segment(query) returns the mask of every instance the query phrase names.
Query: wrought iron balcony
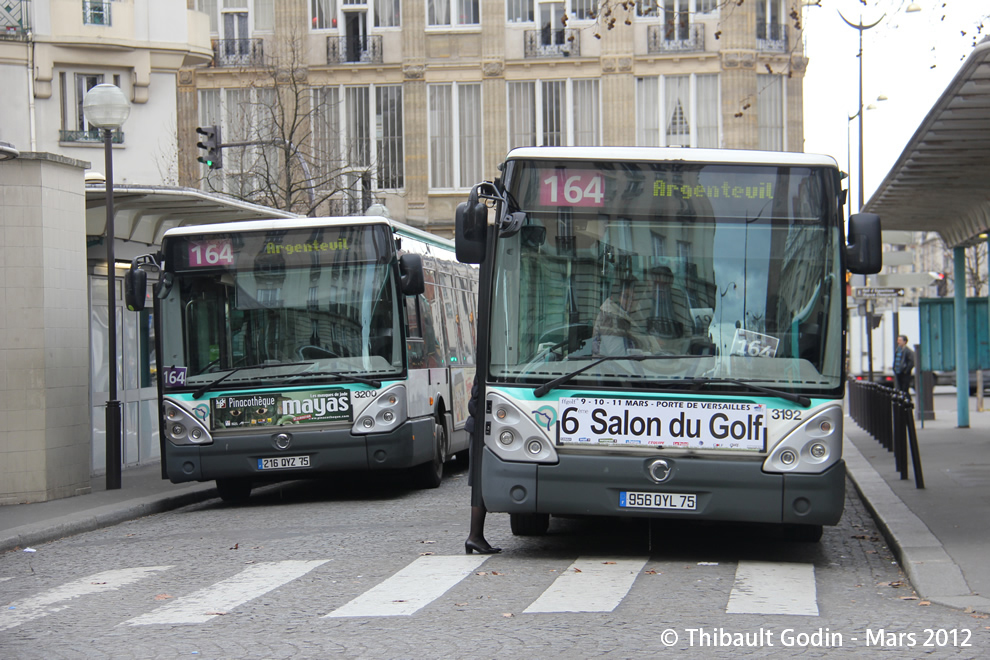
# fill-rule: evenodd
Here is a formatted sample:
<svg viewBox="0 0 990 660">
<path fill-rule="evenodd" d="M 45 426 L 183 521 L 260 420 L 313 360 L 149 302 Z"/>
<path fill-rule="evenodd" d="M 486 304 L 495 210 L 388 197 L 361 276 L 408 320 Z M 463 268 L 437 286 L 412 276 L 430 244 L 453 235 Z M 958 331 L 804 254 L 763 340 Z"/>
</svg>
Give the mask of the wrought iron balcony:
<svg viewBox="0 0 990 660">
<path fill-rule="evenodd" d="M 59 130 L 59 141 L 65 143 L 88 143 L 103 144 L 103 135 L 101 129 L 92 129 L 88 130 Z M 119 128 L 111 133 L 111 142 L 114 144 L 124 144 L 124 134 Z"/>
<path fill-rule="evenodd" d="M 525 30 L 524 58 L 528 59 L 539 58 L 554 58 L 576 56 L 580 56 L 580 33 L 578 29 L 561 28 L 552 30 L 547 27 L 537 30 Z"/>
<path fill-rule="evenodd" d="M 216 39 L 212 41 L 214 56 L 213 67 L 240 67 L 259 66 L 264 65 L 263 39 Z"/>
<path fill-rule="evenodd" d="M 14 0 L 13 2 L 9 1 L 0 6 L 0 40 L 25 41 L 30 27 L 27 0 Z"/>
<path fill-rule="evenodd" d="M 648 54 L 699 52 L 705 50 L 704 29 L 704 24 L 698 23 L 688 25 L 669 24 L 649 25 L 647 35 L 648 41 Z"/>
<path fill-rule="evenodd" d="M 785 24 L 757 24 L 756 29 L 757 50 L 767 52 L 787 52 L 788 48 L 789 26 Z"/>
<path fill-rule="evenodd" d="M 383 62 L 382 48 L 382 35 L 354 35 L 350 36 L 327 36 L 327 63 L 331 65 L 335 64 L 358 63 L 379 64 Z"/>
<path fill-rule="evenodd" d="M 111 16 L 111 4 L 110 0 L 83 0 L 82 4 L 83 16 L 83 23 L 87 25 L 97 25 L 108 26 L 112 25 Z"/>
</svg>

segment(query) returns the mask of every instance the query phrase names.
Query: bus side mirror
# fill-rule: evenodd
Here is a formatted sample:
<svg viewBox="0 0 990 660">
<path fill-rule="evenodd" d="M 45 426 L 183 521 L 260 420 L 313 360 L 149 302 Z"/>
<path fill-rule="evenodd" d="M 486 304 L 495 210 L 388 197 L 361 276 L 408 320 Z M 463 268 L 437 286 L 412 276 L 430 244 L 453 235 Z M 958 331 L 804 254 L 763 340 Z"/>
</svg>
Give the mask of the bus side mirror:
<svg viewBox="0 0 990 660">
<path fill-rule="evenodd" d="M 855 274 L 874 274 L 879 272 L 882 266 L 882 250 L 881 225 L 879 216 L 871 213 L 858 213 L 851 216 L 849 222 L 849 231 L 846 249 L 846 264 L 849 271 Z"/>
<path fill-rule="evenodd" d="M 145 306 L 147 279 L 147 273 L 139 267 L 135 267 L 133 263 L 131 268 L 124 276 L 124 292 L 125 302 L 128 310 L 135 312 L 139 312 L 144 310 Z"/>
<path fill-rule="evenodd" d="M 401 292 L 407 296 L 418 295 L 424 293 L 425 289 L 425 285 L 422 261 L 420 255 L 414 254 L 404 254 L 399 258 L 400 282 Z"/>
<path fill-rule="evenodd" d="M 457 260 L 462 263 L 479 264 L 483 262 L 485 257 L 488 221 L 488 207 L 482 202 L 478 201 L 477 196 L 472 193 L 468 202 L 463 202 L 456 208 L 455 229 L 455 247 Z"/>
</svg>

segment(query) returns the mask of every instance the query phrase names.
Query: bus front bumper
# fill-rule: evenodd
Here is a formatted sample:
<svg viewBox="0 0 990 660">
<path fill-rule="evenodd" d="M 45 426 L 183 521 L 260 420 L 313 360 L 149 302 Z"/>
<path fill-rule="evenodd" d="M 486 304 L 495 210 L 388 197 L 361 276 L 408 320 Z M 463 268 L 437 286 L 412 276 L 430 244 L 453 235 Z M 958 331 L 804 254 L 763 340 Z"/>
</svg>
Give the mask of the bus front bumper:
<svg viewBox="0 0 990 660">
<path fill-rule="evenodd" d="M 227 433 L 214 437 L 212 445 L 170 445 L 164 458 L 169 479 L 174 483 L 231 478 L 249 478 L 259 481 L 309 478 L 324 473 L 409 468 L 431 460 L 433 456 L 433 417 L 408 421 L 389 434 L 352 435 L 349 428 L 309 429 L 301 425 L 272 427 L 264 432 Z M 261 459 L 307 456 L 308 466 L 283 469 L 260 469 Z M 290 444 L 282 450 L 274 440 L 279 434 L 290 434 Z"/>
<path fill-rule="evenodd" d="M 551 514 L 555 515 L 626 516 L 813 525 L 835 525 L 843 513 L 845 486 L 845 464 L 841 460 L 821 474 L 773 474 L 762 471 L 762 460 L 731 460 L 708 457 L 629 456 L 560 454 L 557 465 L 505 462 L 486 448 L 482 468 L 482 486 L 486 507 L 494 512 Z M 695 496 L 695 510 L 621 507 L 619 494 L 624 491 Z M 658 458 L 665 458 L 671 466 L 669 478 L 661 484 L 649 477 L 648 464 Z"/>
</svg>

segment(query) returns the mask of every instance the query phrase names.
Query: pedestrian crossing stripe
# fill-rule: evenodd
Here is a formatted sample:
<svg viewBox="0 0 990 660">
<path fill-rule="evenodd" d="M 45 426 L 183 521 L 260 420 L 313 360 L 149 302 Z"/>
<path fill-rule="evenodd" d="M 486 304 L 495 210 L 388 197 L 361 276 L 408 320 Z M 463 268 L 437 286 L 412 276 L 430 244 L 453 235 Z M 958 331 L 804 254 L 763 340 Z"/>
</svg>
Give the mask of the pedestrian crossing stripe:
<svg viewBox="0 0 990 660">
<path fill-rule="evenodd" d="M 264 562 L 253 565 L 236 575 L 126 622 L 130 626 L 157 624 L 189 624 L 204 623 L 309 572 L 328 561 L 324 560 L 303 561 L 287 560 L 275 562 Z"/>
<path fill-rule="evenodd" d="M 0 613 L 0 631 L 10 629 L 31 621 L 68 608 L 73 600 L 90 595 L 114 591 L 134 583 L 157 572 L 169 569 L 172 566 L 153 566 L 113 570 L 95 574 L 53 588 L 39 594 L 10 604 Z"/>
<path fill-rule="evenodd" d="M 726 613 L 783 614 L 815 616 L 819 614 L 816 595 L 814 566 L 810 564 L 755 561 L 740 560 L 737 566 L 736 577 L 726 609 Z"/>
<path fill-rule="evenodd" d="M 578 612 L 612 612 L 626 595 L 649 558 L 619 559 L 611 560 L 600 558 L 579 558 L 565 571 L 552 584 L 540 597 L 524 610 L 524 613 Z"/>
<path fill-rule="evenodd" d="M 438 599 L 493 557 L 485 555 L 422 556 L 372 588 L 324 616 L 328 618 L 411 616 Z M 202 624 L 313 571 L 330 560 L 288 560 L 256 563 L 234 575 L 122 623 L 131 626 L 159 624 Z M 625 600 L 649 558 L 580 557 L 565 570 L 524 610 L 522 614 L 589 612 L 612 612 Z M 815 570 L 812 564 L 739 560 L 725 610 L 729 614 L 772 614 L 818 616 Z M 174 566 L 149 566 L 99 572 L 11 603 L 0 596 L 5 605 L 0 611 L 0 632 L 70 608 L 86 598 L 132 586 L 140 581 Z M 498 561 L 512 561 L 503 556 Z"/>
<path fill-rule="evenodd" d="M 408 566 L 375 587 L 328 614 L 324 618 L 394 616 L 409 616 L 441 596 L 481 566 L 490 556 L 463 555 L 459 556 L 422 556 Z"/>
</svg>

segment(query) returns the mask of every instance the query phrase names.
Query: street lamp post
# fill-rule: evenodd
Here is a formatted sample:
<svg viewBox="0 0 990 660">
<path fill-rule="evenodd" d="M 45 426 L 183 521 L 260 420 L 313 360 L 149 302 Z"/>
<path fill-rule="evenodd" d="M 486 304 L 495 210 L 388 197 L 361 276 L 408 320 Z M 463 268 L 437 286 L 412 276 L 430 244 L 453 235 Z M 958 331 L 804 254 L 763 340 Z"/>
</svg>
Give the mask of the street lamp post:
<svg viewBox="0 0 990 660">
<path fill-rule="evenodd" d="M 858 204 L 857 211 L 862 211 L 864 204 L 864 145 L 863 122 L 863 32 L 876 26 L 883 20 L 885 14 L 872 24 L 864 25 L 861 17 L 859 24 L 852 23 L 839 12 L 840 18 L 848 25 L 859 32 L 859 48 L 857 57 L 859 61 L 858 108 L 857 112 L 859 137 L 858 152 Z"/>
<path fill-rule="evenodd" d="M 90 125 L 102 130 L 105 156 L 106 242 L 108 294 L 108 343 L 109 377 L 108 400 L 106 406 L 106 489 L 111 490 L 121 488 L 122 443 L 121 430 L 121 407 L 117 395 L 117 340 L 114 242 L 115 244 L 113 196 L 112 147 L 112 132 L 120 127 L 129 115 L 130 107 L 125 95 L 117 86 L 105 83 L 94 86 L 85 94 L 83 101 L 84 115 Z"/>
</svg>

